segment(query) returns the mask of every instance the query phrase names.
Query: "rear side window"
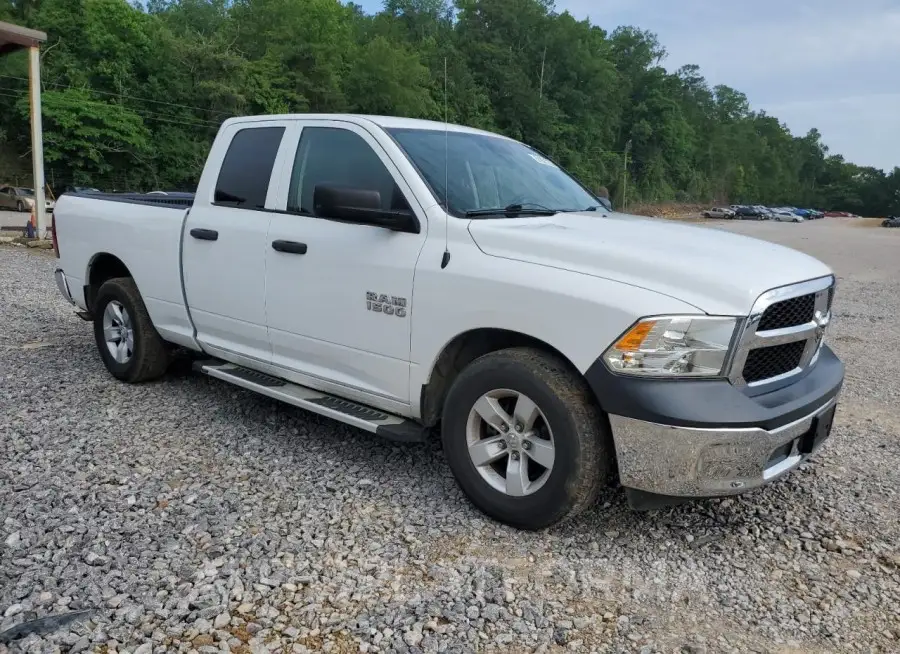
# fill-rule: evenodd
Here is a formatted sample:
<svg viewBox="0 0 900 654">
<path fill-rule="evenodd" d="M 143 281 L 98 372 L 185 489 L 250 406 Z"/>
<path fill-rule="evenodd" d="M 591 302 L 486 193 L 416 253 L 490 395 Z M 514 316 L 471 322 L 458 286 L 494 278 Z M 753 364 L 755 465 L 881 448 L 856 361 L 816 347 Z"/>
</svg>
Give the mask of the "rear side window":
<svg viewBox="0 0 900 654">
<path fill-rule="evenodd" d="M 263 209 L 276 156 L 285 128 L 281 127 L 255 127 L 239 130 L 233 138 L 224 159 L 216 185 L 214 203 L 218 205 L 251 209 Z"/>
</svg>

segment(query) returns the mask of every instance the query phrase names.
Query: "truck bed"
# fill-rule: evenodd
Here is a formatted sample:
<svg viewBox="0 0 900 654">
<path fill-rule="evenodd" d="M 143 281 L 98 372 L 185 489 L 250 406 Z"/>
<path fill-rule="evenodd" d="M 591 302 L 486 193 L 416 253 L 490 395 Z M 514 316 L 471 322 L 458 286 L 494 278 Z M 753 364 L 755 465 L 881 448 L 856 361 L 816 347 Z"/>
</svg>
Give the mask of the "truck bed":
<svg viewBox="0 0 900 654">
<path fill-rule="evenodd" d="M 88 308 L 84 287 L 90 284 L 89 272 L 96 261 L 100 267 L 111 266 L 124 275 L 132 277 L 137 285 L 154 325 L 165 339 L 178 344 L 190 344 L 193 340 L 193 332 L 182 292 L 181 265 L 181 243 L 184 221 L 193 201 L 193 194 L 81 193 L 66 193 L 59 197 L 54 214 L 55 229 L 59 245 L 60 267 L 65 271 L 76 302 L 83 309 Z"/>
<path fill-rule="evenodd" d="M 145 205 L 160 206 L 183 209 L 190 208 L 193 204 L 195 195 L 191 193 L 169 193 L 165 195 L 153 193 L 105 193 L 84 192 L 80 193 L 65 193 L 66 196 L 80 197 L 89 199 Z"/>
</svg>

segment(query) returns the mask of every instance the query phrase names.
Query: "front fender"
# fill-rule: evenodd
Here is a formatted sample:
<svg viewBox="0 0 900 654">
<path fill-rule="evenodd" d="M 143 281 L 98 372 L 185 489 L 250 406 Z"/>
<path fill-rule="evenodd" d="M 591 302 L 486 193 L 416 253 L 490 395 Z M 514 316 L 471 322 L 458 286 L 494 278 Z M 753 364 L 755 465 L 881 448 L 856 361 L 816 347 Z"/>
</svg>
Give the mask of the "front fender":
<svg viewBox="0 0 900 654">
<path fill-rule="evenodd" d="M 696 307 L 663 294 L 609 280 L 535 264 L 487 256 L 473 248 L 462 253 L 455 251 L 452 267 L 445 270 L 417 270 L 412 316 L 410 397 L 417 397 L 422 385 L 428 382 L 441 353 L 458 335 L 472 330 L 489 328 L 519 333 L 546 343 L 561 353 L 583 374 L 612 342 L 639 318 L 649 315 L 686 313 L 698 314 Z"/>
</svg>

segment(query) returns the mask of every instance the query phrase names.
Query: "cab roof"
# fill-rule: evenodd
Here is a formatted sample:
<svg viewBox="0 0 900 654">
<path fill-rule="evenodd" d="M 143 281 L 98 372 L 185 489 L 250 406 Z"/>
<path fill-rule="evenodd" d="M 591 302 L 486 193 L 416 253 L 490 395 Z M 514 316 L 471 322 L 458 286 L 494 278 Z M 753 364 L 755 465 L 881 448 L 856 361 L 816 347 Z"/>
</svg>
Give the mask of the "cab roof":
<svg viewBox="0 0 900 654">
<path fill-rule="evenodd" d="M 386 129 L 410 129 L 444 131 L 478 134 L 502 138 L 507 138 L 495 133 L 469 127 L 436 121 L 399 117 L 356 114 L 293 114 L 263 115 L 229 118 L 224 124 L 244 123 L 277 120 L 328 120 L 349 122 L 360 125 L 369 124 L 374 124 Z"/>
</svg>

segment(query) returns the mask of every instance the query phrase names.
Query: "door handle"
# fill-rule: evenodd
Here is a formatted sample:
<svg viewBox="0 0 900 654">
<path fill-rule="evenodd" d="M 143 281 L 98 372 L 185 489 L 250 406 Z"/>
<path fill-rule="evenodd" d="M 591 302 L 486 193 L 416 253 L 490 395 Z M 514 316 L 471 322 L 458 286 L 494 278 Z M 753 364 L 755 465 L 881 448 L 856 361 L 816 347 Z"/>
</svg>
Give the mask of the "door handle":
<svg viewBox="0 0 900 654">
<path fill-rule="evenodd" d="M 190 235 L 194 238 L 201 240 L 216 241 L 218 238 L 218 232 L 214 230 L 198 228 L 194 228 L 190 230 Z"/>
<path fill-rule="evenodd" d="M 283 240 L 276 240 L 272 242 L 272 248 L 281 252 L 297 254 L 305 254 L 307 251 L 307 244 L 298 242 Z"/>
</svg>

